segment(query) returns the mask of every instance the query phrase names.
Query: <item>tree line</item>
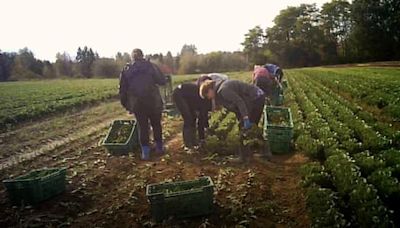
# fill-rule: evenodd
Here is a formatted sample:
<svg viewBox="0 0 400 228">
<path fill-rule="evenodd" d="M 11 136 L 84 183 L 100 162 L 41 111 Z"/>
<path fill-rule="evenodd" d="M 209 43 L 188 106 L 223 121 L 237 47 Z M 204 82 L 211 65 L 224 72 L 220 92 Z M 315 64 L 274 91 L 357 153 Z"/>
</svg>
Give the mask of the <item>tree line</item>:
<svg viewBox="0 0 400 228">
<path fill-rule="evenodd" d="M 47 60 L 43 61 L 35 58 L 33 52 L 26 48 L 20 50 L 16 53 L 12 52 L 0 52 L 0 81 L 35 79 L 49 79 L 63 77 L 80 78 L 103 77 L 118 77 L 120 72 L 125 65 L 131 61 L 131 54 L 118 52 L 114 58 L 108 58 L 100 57 L 98 53 L 85 46 L 84 48 L 79 47 L 76 53 L 76 57 L 72 58 L 69 54 L 65 52 L 56 54 L 56 61 L 52 63 Z M 248 65 L 245 55 L 241 52 L 214 52 L 206 54 L 198 54 L 195 45 L 187 45 L 185 44 L 180 52 L 174 56 L 168 51 L 166 55 L 160 54 L 148 54 L 146 58 L 157 64 L 164 73 L 169 74 L 179 74 L 202 73 L 217 72 L 236 71 L 246 69 Z"/>
<path fill-rule="evenodd" d="M 205 54 L 199 54 L 195 45 L 183 45 L 181 51 L 174 56 L 169 51 L 166 55 L 160 54 L 152 54 L 145 56 L 157 64 L 165 74 L 185 74 L 235 71 L 251 69 L 254 64 L 275 63 L 284 67 L 299 67 L 358 62 L 400 60 L 400 0 L 353 0 L 351 4 L 346 0 L 334 0 L 323 5 L 320 10 L 315 4 L 303 4 L 281 10 L 274 20 L 274 25 L 265 29 L 257 26 L 249 30 L 245 35 L 243 43 L 243 51 L 231 52 L 213 52 Z M 98 53 L 87 47 L 79 47 L 74 59 L 67 53 L 57 53 L 55 62 L 43 61 L 35 58 L 34 54 L 27 48 L 22 49 L 16 53 L 0 52 L 0 81 L 65 77 L 117 77 L 125 64 L 131 61 L 130 53 L 117 53 L 114 58 L 108 58 L 100 57 Z"/>
<path fill-rule="evenodd" d="M 355 0 L 351 3 L 345 0 L 334 0 L 323 5 L 321 9 L 317 8 L 315 4 L 302 4 L 296 7 L 289 7 L 280 11 L 279 15 L 275 17 L 273 26 L 265 29 L 257 26 L 249 30 L 242 45 L 251 64 L 261 64 L 267 62 L 275 62 L 286 67 L 297 67 L 344 63 L 376 61 L 387 61 L 400 59 L 400 0 Z"/>
<path fill-rule="evenodd" d="M 129 53 L 119 53 L 113 58 L 105 58 L 99 57 L 99 54 L 86 46 L 77 48 L 76 56 L 74 59 L 66 52 L 56 54 L 56 60 L 52 63 L 46 60 L 43 61 L 35 58 L 34 53 L 27 48 L 24 48 L 15 53 L 15 52 L 0 52 L 0 81 L 33 79 L 49 79 L 61 77 L 75 77 L 90 78 L 95 76 L 100 77 L 117 77 L 123 66 L 131 60 Z"/>
</svg>

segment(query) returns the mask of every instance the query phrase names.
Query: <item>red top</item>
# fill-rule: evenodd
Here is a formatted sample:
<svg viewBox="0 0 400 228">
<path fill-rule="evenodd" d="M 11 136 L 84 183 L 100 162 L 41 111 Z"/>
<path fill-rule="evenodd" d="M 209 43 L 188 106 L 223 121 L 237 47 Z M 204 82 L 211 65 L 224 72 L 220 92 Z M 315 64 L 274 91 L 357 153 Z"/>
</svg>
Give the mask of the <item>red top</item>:
<svg viewBox="0 0 400 228">
<path fill-rule="evenodd" d="M 253 82 L 256 79 L 260 77 L 266 77 L 270 78 L 271 76 L 267 69 L 263 67 L 258 67 L 254 70 L 253 75 Z"/>
</svg>

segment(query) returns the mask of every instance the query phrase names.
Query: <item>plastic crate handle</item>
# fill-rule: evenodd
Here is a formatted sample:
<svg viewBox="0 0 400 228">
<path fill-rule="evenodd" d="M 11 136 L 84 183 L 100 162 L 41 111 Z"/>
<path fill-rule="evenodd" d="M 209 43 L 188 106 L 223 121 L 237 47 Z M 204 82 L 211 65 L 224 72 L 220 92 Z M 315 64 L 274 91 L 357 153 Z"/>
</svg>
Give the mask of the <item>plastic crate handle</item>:
<svg viewBox="0 0 400 228">
<path fill-rule="evenodd" d="M 179 192 L 165 193 L 163 194 L 167 197 L 175 197 L 179 196 L 192 194 L 197 193 L 202 193 L 203 191 L 203 189 L 194 189 L 196 190 L 183 191 Z"/>
</svg>

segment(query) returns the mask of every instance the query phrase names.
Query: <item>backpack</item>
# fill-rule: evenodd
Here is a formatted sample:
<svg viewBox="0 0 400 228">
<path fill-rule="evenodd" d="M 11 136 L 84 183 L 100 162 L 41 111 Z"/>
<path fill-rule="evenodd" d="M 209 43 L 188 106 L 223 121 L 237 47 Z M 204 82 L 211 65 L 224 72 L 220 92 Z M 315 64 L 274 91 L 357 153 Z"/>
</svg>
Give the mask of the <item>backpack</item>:
<svg viewBox="0 0 400 228">
<path fill-rule="evenodd" d="M 147 97 L 151 94 L 155 87 L 155 83 L 153 77 L 154 73 L 154 69 L 152 64 L 149 61 L 143 60 L 141 61 L 137 61 L 132 64 L 128 65 L 123 72 L 125 78 L 128 85 L 128 93 L 138 98 Z"/>
</svg>

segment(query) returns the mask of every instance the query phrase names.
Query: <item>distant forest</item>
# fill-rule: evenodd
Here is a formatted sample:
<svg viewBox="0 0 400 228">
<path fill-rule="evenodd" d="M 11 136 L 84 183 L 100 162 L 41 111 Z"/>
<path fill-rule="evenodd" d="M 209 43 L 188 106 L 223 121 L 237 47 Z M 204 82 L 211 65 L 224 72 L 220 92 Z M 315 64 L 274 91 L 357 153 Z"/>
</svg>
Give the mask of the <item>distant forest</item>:
<svg viewBox="0 0 400 228">
<path fill-rule="evenodd" d="M 305 4 L 295 7 L 288 7 L 280 12 L 274 19 L 274 25 L 265 29 L 258 26 L 251 29 L 245 35 L 243 43 L 243 51 L 237 52 L 213 52 L 206 54 L 199 54 L 195 45 L 184 45 L 181 51 L 174 56 L 169 51 L 166 55 L 160 54 L 152 54 L 145 56 L 160 66 L 163 72 L 170 74 L 180 74 L 237 71 L 250 69 L 255 64 L 262 64 L 268 62 L 276 63 L 284 67 L 299 67 L 361 62 L 400 60 L 400 0 L 355 0 L 350 3 L 344 0 L 334 0 L 323 5 L 320 10 L 315 4 Z M 125 64 L 131 61 L 130 53 L 117 53 L 114 58 L 103 58 L 94 50 L 88 47 L 79 47 L 74 59 L 67 53 L 57 53 L 55 62 L 36 59 L 33 53 L 27 47 L 16 52 L 0 52 L 0 81 L 35 79 L 48 79 L 62 77 L 117 77 L 120 71 Z"/>
</svg>

